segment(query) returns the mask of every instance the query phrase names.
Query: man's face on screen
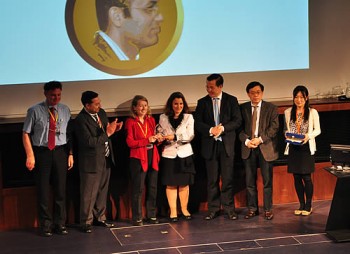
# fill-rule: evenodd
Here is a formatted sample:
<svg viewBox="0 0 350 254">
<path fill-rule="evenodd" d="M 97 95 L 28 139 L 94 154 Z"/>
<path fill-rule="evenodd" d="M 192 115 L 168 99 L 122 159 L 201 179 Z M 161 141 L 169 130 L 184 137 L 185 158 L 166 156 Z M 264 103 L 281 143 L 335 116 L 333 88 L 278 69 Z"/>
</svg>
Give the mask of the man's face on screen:
<svg viewBox="0 0 350 254">
<path fill-rule="evenodd" d="M 158 0 L 130 0 L 129 3 L 130 17 L 127 17 L 124 23 L 124 34 L 127 40 L 138 48 L 140 49 L 154 45 L 158 42 L 158 35 L 161 29 L 160 25 L 163 20 L 163 16 L 158 12 Z"/>
</svg>

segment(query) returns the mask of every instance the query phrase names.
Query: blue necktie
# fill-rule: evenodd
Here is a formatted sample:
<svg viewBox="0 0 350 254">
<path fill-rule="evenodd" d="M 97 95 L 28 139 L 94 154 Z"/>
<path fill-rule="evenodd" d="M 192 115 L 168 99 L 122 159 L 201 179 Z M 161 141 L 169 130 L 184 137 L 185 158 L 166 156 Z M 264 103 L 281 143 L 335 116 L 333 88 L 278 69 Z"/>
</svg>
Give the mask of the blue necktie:
<svg viewBox="0 0 350 254">
<path fill-rule="evenodd" d="M 220 123 L 219 108 L 219 98 L 213 98 L 213 103 L 214 101 L 213 105 L 214 117 L 215 124 L 216 126 Z"/>
<path fill-rule="evenodd" d="M 219 100 L 221 99 L 217 98 L 213 98 L 213 104 L 214 118 L 215 124 L 216 126 L 220 124 L 220 120 L 219 107 Z M 222 141 L 222 138 L 221 137 L 218 137 L 214 139 L 217 140 Z"/>
</svg>

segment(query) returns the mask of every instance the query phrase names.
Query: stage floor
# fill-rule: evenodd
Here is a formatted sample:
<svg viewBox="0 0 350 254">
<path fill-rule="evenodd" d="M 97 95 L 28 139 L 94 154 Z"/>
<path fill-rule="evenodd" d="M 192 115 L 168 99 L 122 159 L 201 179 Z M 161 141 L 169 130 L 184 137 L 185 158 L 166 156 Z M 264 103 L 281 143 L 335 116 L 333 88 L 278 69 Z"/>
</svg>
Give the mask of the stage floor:
<svg viewBox="0 0 350 254">
<path fill-rule="evenodd" d="M 299 253 L 349 253 L 350 243 L 335 243 L 326 236 L 325 229 L 331 201 L 315 201 L 313 205 L 313 213 L 306 217 L 293 215 L 294 209 L 298 208 L 298 204 L 274 205 L 274 218 L 270 221 L 264 220 L 262 213 L 258 216 L 248 220 L 244 219 L 245 208 L 238 209 L 239 217 L 238 221 L 229 221 L 224 214 L 210 221 L 203 220 L 204 213 L 193 214 L 193 219 L 190 221 L 180 220 L 176 223 L 168 223 L 167 218 L 161 218 L 161 223 L 157 225 L 146 225 L 139 227 L 131 226 L 128 221 L 119 221 L 115 222 L 117 228 L 109 229 L 94 226 L 92 234 L 81 233 L 75 225 L 71 225 L 67 236 L 54 235 L 48 238 L 38 236 L 37 229 L 20 230 L 0 232 L 0 253 L 43 253 L 47 254 L 54 253 L 73 253 L 77 254 L 94 253 L 102 254 L 119 253 L 166 253 L 170 254 L 189 253 Z"/>
</svg>

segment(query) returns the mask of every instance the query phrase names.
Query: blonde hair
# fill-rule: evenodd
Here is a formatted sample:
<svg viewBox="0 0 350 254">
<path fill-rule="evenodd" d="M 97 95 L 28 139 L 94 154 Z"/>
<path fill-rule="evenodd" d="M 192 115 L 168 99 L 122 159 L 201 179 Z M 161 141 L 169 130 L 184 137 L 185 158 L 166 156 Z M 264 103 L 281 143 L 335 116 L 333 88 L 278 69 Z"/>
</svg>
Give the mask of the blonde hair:
<svg viewBox="0 0 350 254">
<path fill-rule="evenodd" d="M 134 107 L 136 107 L 137 106 L 139 101 L 143 101 L 147 102 L 147 106 L 148 105 L 148 101 L 147 98 L 141 95 L 135 95 L 133 99 L 132 100 L 130 108 L 130 112 L 132 117 L 135 118 L 138 116 L 135 113 Z M 149 116 L 151 115 L 151 110 L 149 106 L 148 107 L 146 115 Z"/>
</svg>

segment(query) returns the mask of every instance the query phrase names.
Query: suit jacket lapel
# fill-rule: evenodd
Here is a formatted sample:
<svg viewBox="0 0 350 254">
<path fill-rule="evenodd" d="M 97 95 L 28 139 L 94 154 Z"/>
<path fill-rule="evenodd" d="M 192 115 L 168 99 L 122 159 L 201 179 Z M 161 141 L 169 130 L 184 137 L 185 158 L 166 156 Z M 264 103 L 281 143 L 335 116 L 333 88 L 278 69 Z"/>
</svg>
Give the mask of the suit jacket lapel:
<svg viewBox="0 0 350 254">
<path fill-rule="evenodd" d="M 227 105 L 227 95 L 223 92 L 222 91 L 222 96 L 220 106 L 220 115 L 219 113 L 220 119 L 220 123 L 222 122 L 223 118 L 224 115 L 226 111 L 225 110 L 226 105 L 225 107 L 226 103 Z"/>
<path fill-rule="evenodd" d="M 208 95 L 207 94 L 206 104 L 208 105 L 206 105 L 209 116 L 209 118 L 213 120 L 213 122 L 215 122 L 214 118 L 213 105 L 212 98 Z"/>
<path fill-rule="evenodd" d="M 252 121 L 252 107 L 251 102 L 244 104 L 243 112 L 244 116 L 242 117 L 246 117 L 247 121 L 245 129 L 247 133 L 251 133 L 252 129 L 251 131 Z"/>
<path fill-rule="evenodd" d="M 84 115 L 87 120 L 87 121 L 89 124 L 99 126 L 99 125 L 88 112 L 84 109 L 82 110 L 84 114 Z"/>
<path fill-rule="evenodd" d="M 260 130 L 263 128 L 265 128 L 265 126 L 262 126 L 262 120 L 260 119 L 264 119 L 266 112 L 265 113 L 265 108 L 264 101 L 262 101 L 260 110 L 259 121 L 259 128 L 258 132 L 260 135 Z"/>
</svg>

